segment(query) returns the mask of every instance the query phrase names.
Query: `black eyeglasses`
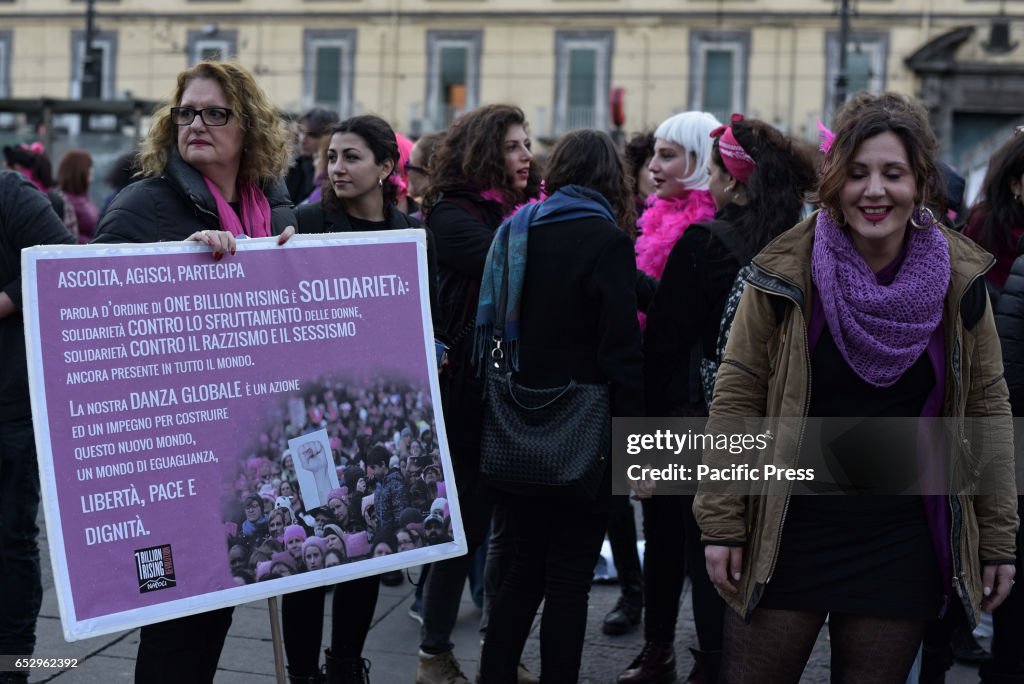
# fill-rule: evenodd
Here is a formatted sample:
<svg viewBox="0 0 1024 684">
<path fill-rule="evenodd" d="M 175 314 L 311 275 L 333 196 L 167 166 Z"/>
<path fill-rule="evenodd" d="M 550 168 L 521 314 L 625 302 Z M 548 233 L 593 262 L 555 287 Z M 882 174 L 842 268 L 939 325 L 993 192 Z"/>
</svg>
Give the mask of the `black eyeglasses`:
<svg viewBox="0 0 1024 684">
<path fill-rule="evenodd" d="M 403 166 L 406 171 L 415 171 L 420 173 L 427 174 L 427 170 L 422 166 L 414 165 L 409 162 L 405 162 Z"/>
<path fill-rule="evenodd" d="M 172 122 L 176 125 L 181 126 L 191 125 L 198 114 L 206 126 L 222 126 L 227 124 L 230 118 L 233 113 L 231 109 L 222 107 L 210 107 L 198 110 L 191 107 L 174 107 L 170 109 Z"/>
</svg>

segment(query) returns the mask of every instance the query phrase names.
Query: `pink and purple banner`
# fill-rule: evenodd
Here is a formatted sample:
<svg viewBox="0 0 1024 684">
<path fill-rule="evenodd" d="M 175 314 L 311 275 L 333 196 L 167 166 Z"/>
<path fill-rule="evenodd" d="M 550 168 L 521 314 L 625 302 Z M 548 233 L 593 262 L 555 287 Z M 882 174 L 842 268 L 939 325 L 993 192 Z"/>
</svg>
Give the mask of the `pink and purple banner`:
<svg viewBox="0 0 1024 684">
<path fill-rule="evenodd" d="M 37 247 L 23 251 L 24 303 L 33 410 L 47 528 L 65 636 L 72 640 L 459 555 L 466 551 L 442 417 L 428 296 L 425 242 L 422 230 L 293 238 L 282 248 L 273 239 L 240 241 L 238 253 L 215 262 L 206 248 L 186 243 L 110 246 Z"/>
</svg>

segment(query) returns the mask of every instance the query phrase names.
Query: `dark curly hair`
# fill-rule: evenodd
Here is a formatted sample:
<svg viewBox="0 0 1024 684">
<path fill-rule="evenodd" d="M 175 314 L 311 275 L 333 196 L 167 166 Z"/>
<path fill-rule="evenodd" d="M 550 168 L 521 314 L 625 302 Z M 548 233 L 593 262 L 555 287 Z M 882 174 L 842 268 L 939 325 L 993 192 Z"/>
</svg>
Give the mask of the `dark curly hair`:
<svg viewBox="0 0 1024 684">
<path fill-rule="evenodd" d="M 817 194 L 817 201 L 837 218 L 841 218 L 840 193 L 848 178 L 849 167 L 862 143 L 868 139 L 887 132 L 892 132 L 900 139 L 907 153 L 908 163 L 916 182 L 915 204 L 924 204 L 936 209 L 936 215 L 945 214 L 945 194 L 942 177 L 937 165 L 937 141 L 928 121 L 927 112 L 921 104 L 912 98 L 899 93 L 889 92 L 877 95 L 863 92 L 850 99 L 837 114 L 834 123 L 834 140 L 825 160 Z"/>
<path fill-rule="evenodd" d="M 609 201 L 615 213 L 618 226 L 632 238 L 635 232 L 636 215 L 632 195 L 632 177 L 627 172 L 626 166 L 613 141 L 606 133 L 595 130 L 582 129 L 567 133 L 558 140 L 550 155 L 546 169 L 545 188 L 547 192 L 553 194 L 564 186 L 573 184 L 597 191 Z"/>
<path fill-rule="evenodd" d="M 1024 172 L 1024 135 L 1017 134 L 996 151 L 990 161 L 982 186 L 980 196 L 970 210 L 968 224 L 972 224 L 979 214 L 983 217 L 982 236 L 982 243 L 989 251 L 997 252 L 1004 248 L 1016 251 L 1016 245 L 1013 239 L 1012 228 L 1024 226 L 1024 205 L 1019 197 L 1014 196 L 1009 183 L 1012 178 L 1020 180 Z"/>
<path fill-rule="evenodd" d="M 536 164 L 531 164 L 526 191 L 516 191 L 506 170 L 503 142 L 508 129 L 514 125 L 526 126 L 525 116 L 520 108 L 511 105 L 495 104 L 478 108 L 457 119 L 433 150 L 430 183 L 424 195 L 423 206 L 427 214 L 445 192 L 468 189 L 480 191 L 495 189 L 505 193 L 505 209 L 511 210 L 514 206 L 539 195 L 540 183 Z"/>
<path fill-rule="evenodd" d="M 774 238 L 798 222 L 805 199 L 814 188 L 817 179 L 814 165 L 806 149 L 763 121 L 755 119 L 745 119 L 729 124 L 737 141 L 756 163 L 753 173 L 745 186 L 748 202 L 733 225 L 748 241 L 757 252 Z M 725 169 L 719 150 L 719 139 L 715 138 L 712 150 L 712 162 Z"/>
<path fill-rule="evenodd" d="M 330 138 L 339 133 L 349 133 L 359 136 L 370 150 L 374 157 L 374 162 L 379 165 L 386 160 L 392 161 L 392 170 L 388 177 L 383 179 L 382 190 L 385 217 L 397 202 L 397 187 L 391 180 L 391 176 L 396 173 L 399 157 L 399 150 L 394 130 L 384 119 L 373 115 L 360 115 L 344 120 L 330 131 Z M 327 209 L 340 210 L 344 208 L 336 194 L 329 174 L 325 174 L 322 186 L 322 203 Z M 327 169 L 328 144 L 322 147 L 323 168 Z"/>
<path fill-rule="evenodd" d="M 627 172 L 630 177 L 635 180 L 638 175 L 645 167 L 645 162 L 653 155 L 655 142 L 655 137 L 653 131 L 635 134 L 626 144 L 624 151 L 624 155 L 627 166 Z"/>
</svg>

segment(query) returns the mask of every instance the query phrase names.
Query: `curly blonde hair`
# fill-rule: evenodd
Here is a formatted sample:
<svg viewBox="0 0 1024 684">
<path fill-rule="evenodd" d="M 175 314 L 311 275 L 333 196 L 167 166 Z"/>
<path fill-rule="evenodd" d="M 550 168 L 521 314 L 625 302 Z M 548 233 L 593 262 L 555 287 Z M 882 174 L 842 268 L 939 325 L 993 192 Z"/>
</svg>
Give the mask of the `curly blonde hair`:
<svg viewBox="0 0 1024 684">
<path fill-rule="evenodd" d="M 151 176 L 160 174 L 166 166 L 169 152 L 177 143 L 177 127 L 171 120 L 171 108 L 178 105 L 188 85 L 195 79 L 209 79 L 217 82 L 223 91 L 229 107 L 237 118 L 244 134 L 238 179 L 239 183 L 252 182 L 259 184 L 275 181 L 286 172 L 291 158 L 290 142 L 283 121 L 265 93 L 250 71 L 236 62 L 203 61 L 179 73 L 176 86 L 167 101 L 157 109 L 139 158 L 142 175 Z"/>
</svg>

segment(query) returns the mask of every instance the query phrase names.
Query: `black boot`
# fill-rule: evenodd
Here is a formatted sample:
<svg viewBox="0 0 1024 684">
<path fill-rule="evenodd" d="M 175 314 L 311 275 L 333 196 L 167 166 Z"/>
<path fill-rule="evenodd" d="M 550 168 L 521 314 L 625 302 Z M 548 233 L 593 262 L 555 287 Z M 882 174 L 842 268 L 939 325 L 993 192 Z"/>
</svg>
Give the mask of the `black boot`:
<svg viewBox="0 0 1024 684">
<path fill-rule="evenodd" d="M 307 676 L 294 675 L 289 673 L 288 676 L 288 680 L 289 684 L 324 684 L 324 679 L 322 674 L 311 675 Z"/>
<path fill-rule="evenodd" d="M 720 669 L 722 656 L 722 651 L 715 651 L 705 652 L 690 647 L 690 651 L 694 659 L 694 664 L 686 680 L 686 684 L 717 684 Z"/>
<path fill-rule="evenodd" d="M 628 594 L 624 591 L 620 596 L 614 608 L 605 616 L 602 627 L 603 634 L 616 636 L 625 634 L 631 631 L 639 625 L 642 617 L 643 599 L 643 594 Z"/>
<path fill-rule="evenodd" d="M 676 668 L 676 661 L 673 642 L 655 642 L 647 641 L 641 652 L 628 668 L 620 674 L 617 680 L 618 684 L 668 684 L 676 681 L 677 677 Z"/>
<path fill-rule="evenodd" d="M 326 677 L 327 684 L 369 684 L 370 661 L 361 657 L 351 658 L 337 658 L 332 655 L 329 648 L 325 651 L 326 661 Z"/>
<path fill-rule="evenodd" d="M 627 496 L 615 497 L 615 509 L 610 516 L 607 534 L 611 546 L 613 561 L 616 568 L 621 589 L 621 595 L 614 609 L 607 614 L 601 630 L 608 635 L 622 635 L 631 631 L 641 622 L 643 605 L 643 574 L 637 549 L 637 537 L 633 509 Z"/>
</svg>

